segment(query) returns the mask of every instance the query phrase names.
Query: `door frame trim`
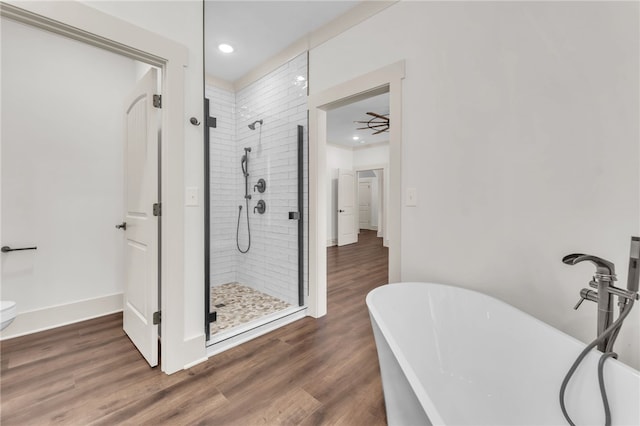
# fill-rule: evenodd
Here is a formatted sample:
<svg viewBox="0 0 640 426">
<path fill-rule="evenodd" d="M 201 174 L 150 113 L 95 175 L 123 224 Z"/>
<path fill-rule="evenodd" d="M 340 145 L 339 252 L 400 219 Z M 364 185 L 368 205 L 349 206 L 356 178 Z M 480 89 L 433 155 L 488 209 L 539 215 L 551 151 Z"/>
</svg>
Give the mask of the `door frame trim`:
<svg viewBox="0 0 640 426">
<path fill-rule="evenodd" d="M 161 163 L 160 178 L 163 207 L 161 226 L 162 239 L 160 245 L 161 256 L 159 268 L 163 283 L 160 296 L 163 321 L 160 327 L 163 344 L 161 348 L 161 370 L 169 374 L 183 369 L 186 364 L 206 357 L 204 338 L 195 340 L 184 336 L 185 322 L 184 218 L 184 158 L 185 136 L 183 120 L 185 92 L 184 88 L 185 74 L 184 68 L 188 65 L 188 49 L 181 44 L 130 23 L 77 2 L 22 2 L 14 0 L 8 0 L 0 3 L 0 15 L 7 18 L 47 31 L 61 35 L 161 68 L 162 72 L 162 93 L 164 98 L 161 122 Z"/>
<path fill-rule="evenodd" d="M 327 122 L 327 111 L 378 94 L 389 92 L 390 96 L 389 105 L 393 124 L 389 130 L 389 189 L 388 235 L 389 251 L 389 282 L 401 281 L 401 175 L 402 153 L 402 81 L 405 76 L 405 62 L 403 60 L 308 96 L 309 116 L 309 290 L 308 311 L 310 316 L 317 317 L 325 316 L 327 309 L 327 264 L 326 255 L 327 225 L 327 172 L 326 168 Z"/>
</svg>

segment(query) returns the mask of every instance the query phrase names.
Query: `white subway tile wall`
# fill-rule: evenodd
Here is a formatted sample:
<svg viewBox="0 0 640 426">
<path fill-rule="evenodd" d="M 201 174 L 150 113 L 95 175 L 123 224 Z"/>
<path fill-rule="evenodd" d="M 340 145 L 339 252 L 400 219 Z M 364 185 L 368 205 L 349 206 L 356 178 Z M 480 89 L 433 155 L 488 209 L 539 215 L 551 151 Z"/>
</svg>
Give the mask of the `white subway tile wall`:
<svg viewBox="0 0 640 426">
<path fill-rule="evenodd" d="M 289 218 L 289 211 L 298 211 L 297 125 L 304 127 L 304 261 L 304 294 L 306 298 L 308 283 L 307 269 L 308 261 L 308 168 L 307 109 L 307 54 L 299 56 L 247 87 L 234 94 L 214 87 L 207 87 L 206 93 L 211 102 L 210 107 L 211 115 L 217 117 L 218 128 L 211 131 L 211 285 L 214 286 L 236 281 L 294 305 L 298 305 L 298 222 Z M 241 168 L 241 159 L 245 148 L 251 148 L 249 155 L 249 216 L 251 231 L 251 249 L 244 255 L 236 249 L 236 233 L 239 205 L 243 206 L 240 224 L 240 247 L 246 249 L 248 242 L 244 194 L 244 179 Z M 259 178 L 266 180 L 266 190 L 263 194 L 253 190 Z M 266 203 L 265 214 L 253 213 L 259 199 Z M 263 126 L 257 125 L 253 131 L 247 126 L 257 120 L 263 120 Z"/>
</svg>

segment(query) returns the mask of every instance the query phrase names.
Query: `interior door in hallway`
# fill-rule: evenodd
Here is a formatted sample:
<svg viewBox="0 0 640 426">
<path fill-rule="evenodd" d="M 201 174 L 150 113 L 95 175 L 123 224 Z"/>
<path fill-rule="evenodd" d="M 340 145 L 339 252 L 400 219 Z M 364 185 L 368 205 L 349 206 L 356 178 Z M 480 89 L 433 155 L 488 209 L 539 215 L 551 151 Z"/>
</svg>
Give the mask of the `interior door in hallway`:
<svg viewBox="0 0 640 426">
<path fill-rule="evenodd" d="M 355 207 L 356 203 L 355 196 L 355 171 L 346 169 L 339 169 L 338 188 L 338 246 L 341 246 L 357 242 L 357 232 L 355 218 Z"/>
<path fill-rule="evenodd" d="M 358 188 L 359 210 L 359 229 L 371 229 L 371 200 L 372 196 L 371 191 L 371 181 L 366 181 L 360 180 Z"/>
<path fill-rule="evenodd" d="M 158 235 L 159 213 L 153 206 L 159 202 L 158 179 L 159 170 L 158 157 L 160 110 L 153 106 L 153 97 L 156 88 L 157 70 L 151 69 L 138 83 L 126 102 L 125 172 L 125 269 L 123 329 L 151 366 L 158 365 L 158 325 L 154 324 L 154 313 L 159 310 Z"/>
</svg>

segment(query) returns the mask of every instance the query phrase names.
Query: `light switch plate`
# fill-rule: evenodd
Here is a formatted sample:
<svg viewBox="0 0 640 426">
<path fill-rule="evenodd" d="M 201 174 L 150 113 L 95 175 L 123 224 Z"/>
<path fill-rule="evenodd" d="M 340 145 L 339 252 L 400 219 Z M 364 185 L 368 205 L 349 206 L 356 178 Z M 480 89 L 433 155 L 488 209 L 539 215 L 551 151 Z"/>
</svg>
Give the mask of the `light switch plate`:
<svg viewBox="0 0 640 426">
<path fill-rule="evenodd" d="M 186 187 L 185 194 L 185 206 L 198 206 L 199 202 L 198 197 L 198 187 Z"/>
<path fill-rule="evenodd" d="M 416 188 L 407 188 L 406 191 L 406 200 L 405 202 L 407 207 L 413 207 L 417 206 L 417 192 Z"/>
</svg>

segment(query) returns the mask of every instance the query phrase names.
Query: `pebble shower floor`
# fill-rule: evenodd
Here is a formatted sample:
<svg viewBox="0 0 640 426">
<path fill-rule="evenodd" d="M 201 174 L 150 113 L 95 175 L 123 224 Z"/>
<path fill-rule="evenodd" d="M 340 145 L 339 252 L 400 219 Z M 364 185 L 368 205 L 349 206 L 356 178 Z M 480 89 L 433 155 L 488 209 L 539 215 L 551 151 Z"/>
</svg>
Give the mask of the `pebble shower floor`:
<svg viewBox="0 0 640 426">
<path fill-rule="evenodd" d="M 213 287 L 211 288 L 211 309 L 217 311 L 217 321 L 211 324 L 211 335 L 260 318 L 267 315 L 289 308 L 290 304 L 272 296 L 268 295 L 236 282 Z"/>
</svg>

